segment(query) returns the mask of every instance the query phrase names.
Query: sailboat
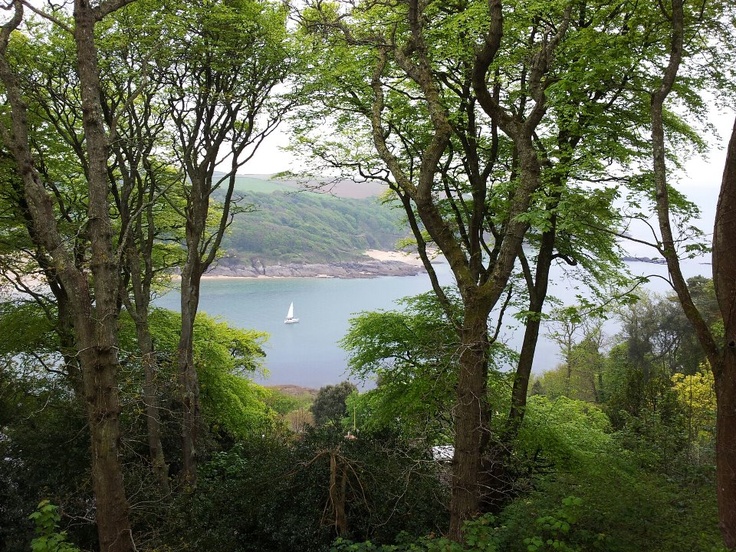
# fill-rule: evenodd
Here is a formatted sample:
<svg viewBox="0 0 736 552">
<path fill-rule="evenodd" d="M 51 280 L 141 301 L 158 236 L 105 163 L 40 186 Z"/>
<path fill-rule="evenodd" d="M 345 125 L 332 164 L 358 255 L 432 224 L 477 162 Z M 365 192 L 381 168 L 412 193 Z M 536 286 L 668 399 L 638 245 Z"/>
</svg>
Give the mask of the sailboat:
<svg viewBox="0 0 736 552">
<path fill-rule="evenodd" d="M 294 315 L 294 306 L 293 301 L 290 305 L 286 318 L 284 321 L 285 324 L 292 324 L 297 323 L 299 322 L 299 318 L 295 318 Z"/>
</svg>

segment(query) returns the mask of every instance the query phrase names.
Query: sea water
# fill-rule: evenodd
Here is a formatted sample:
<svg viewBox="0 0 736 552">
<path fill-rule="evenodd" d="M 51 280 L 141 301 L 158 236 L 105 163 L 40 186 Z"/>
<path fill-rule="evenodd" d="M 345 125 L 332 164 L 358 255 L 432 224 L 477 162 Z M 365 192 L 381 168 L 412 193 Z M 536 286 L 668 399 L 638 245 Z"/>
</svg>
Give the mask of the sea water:
<svg viewBox="0 0 736 552">
<path fill-rule="evenodd" d="M 255 379 L 267 385 L 291 384 L 315 388 L 349 379 L 347 353 L 339 347 L 339 341 L 347 334 L 351 318 L 364 311 L 401 309 L 396 300 L 430 291 L 432 286 L 426 273 L 414 276 L 361 279 L 312 278 L 249 279 L 245 278 L 204 279 L 202 283 L 200 311 L 222 319 L 234 326 L 266 332 L 270 336 L 264 346 L 266 375 Z M 656 293 L 672 293 L 665 280 L 666 266 L 648 263 L 634 262 L 628 265 L 634 275 L 655 275 L 646 287 Z M 543 327 L 534 364 L 534 373 L 554 368 L 560 361 L 558 346 L 545 336 Z M 574 303 L 577 281 L 574 275 L 557 269 L 553 276 L 550 292 L 568 304 Z M 508 318 L 500 336 L 509 346 L 519 348 L 524 330 Z M 710 266 L 698 261 L 682 263 L 686 278 L 701 274 L 710 277 Z M 158 306 L 179 310 L 179 293 L 171 292 L 155 301 Z M 443 285 L 452 285 L 453 279 L 448 265 L 439 262 L 435 267 Z M 296 324 L 284 324 L 289 304 L 294 301 L 295 315 L 301 321 Z M 606 326 L 607 333 L 616 333 L 615 321 Z M 353 380 L 356 384 L 371 386 L 370 381 L 366 384 Z"/>
<path fill-rule="evenodd" d="M 330 278 L 223 278 L 203 280 L 199 310 L 220 318 L 237 327 L 267 332 L 269 337 L 264 346 L 267 377 L 256 380 L 269 385 L 291 384 L 317 388 L 348 379 L 346 353 L 337 344 L 348 332 L 351 318 L 364 311 L 400 309 L 396 302 L 399 298 L 421 294 L 430 290 L 431 285 L 426 272 L 415 276 L 346 279 Z M 179 295 L 174 291 L 156 300 L 156 306 L 179 310 Z M 449 285 L 453 281 L 447 264 L 439 264 L 436 268 L 443 284 Z M 284 324 L 290 302 L 294 302 L 294 316 L 300 320 L 298 324 Z"/>
</svg>

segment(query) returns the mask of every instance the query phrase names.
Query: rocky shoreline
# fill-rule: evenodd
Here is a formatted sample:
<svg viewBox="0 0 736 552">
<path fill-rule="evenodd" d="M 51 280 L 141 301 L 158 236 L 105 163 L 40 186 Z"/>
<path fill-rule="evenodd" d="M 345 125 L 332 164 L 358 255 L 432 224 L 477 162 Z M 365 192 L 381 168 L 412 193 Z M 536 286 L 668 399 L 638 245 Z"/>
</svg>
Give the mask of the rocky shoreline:
<svg viewBox="0 0 736 552">
<path fill-rule="evenodd" d="M 244 265 L 231 265 L 219 264 L 206 273 L 206 277 L 272 278 L 303 278 L 307 277 L 326 278 L 372 278 L 384 276 L 413 276 L 424 272 L 423 266 L 412 263 L 393 260 L 384 260 L 368 259 L 370 260 L 307 264 L 295 263 L 270 265 L 259 261 L 253 261 L 250 266 Z"/>
<path fill-rule="evenodd" d="M 625 262 L 640 262 L 654 264 L 666 264 L 666 260 L 663 258 L 644 257 L 634 256 L 625 256 L 620 259 Z"/>
<path fill-rule="evenodd" d="M 366 260 L 345 261 L 332 263 L 302 263 L 268 264 L 260 260 L 253 260 L 250 265 L 239 264 L 221 263 L 213 267 L 205 276 L 213 278 L 227 277 L 244 278 L 370 278 L 386 276 L 414 276 L 425 272 L 423 265 L 414 257 L 408 257 L 401 252 L 368 252 Z M 636 256 L 624 256 L 621 261 L 628 262 L 639 262 L 655 264 L 666 264 L 665 259 Z M 370 257 L 373 253 L 376 258 Z M 395 260 L 398 258 L 406 260 Z"/>
</svg>

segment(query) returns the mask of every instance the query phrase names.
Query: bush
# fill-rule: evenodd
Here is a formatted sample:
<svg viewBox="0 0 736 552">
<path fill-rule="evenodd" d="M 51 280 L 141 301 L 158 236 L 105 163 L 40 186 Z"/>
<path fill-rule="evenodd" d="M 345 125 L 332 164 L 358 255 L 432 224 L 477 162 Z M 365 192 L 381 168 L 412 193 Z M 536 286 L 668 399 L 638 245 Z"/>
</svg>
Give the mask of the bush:
<svg viewBox="0 0 736 552">
<path fill-rule="evenodd" d="M 274 550 L 325 551 L 339 534 L 355 540 L 370 540 L 381 543 L 391 542 L 402 531 L 415 535 L 426 534 L 446 525 L 445 492 L 435 471 L 438 467 L 423 454 L 388 435 L 347 439 L 343 431 L 335 426 L 308 430 L 300 440 L 290 443 L 264 439 L 242 443 L 225 452 L 218 453 L 201 466 L 197 488 L 193 495 L 182 498 L 171 513 L 166 543 L 174 547 L 185 546 L 193 550 L 226 550 L 230 552 Z M 344 484 L 342 495 L 334 493 L 331 477 Z"/>
<path fill-rule="evenodd" d="M 58 524 L 61 518 L 58 512 L 58 507 L 52 504 L 47 500 L 43 500 L 39 504 L 35 512 L 28 517 L 35 523 L 35 537 L 31 543 L 31 550 L 34 552 L 79 552 L 79 548 L 67 541 L 67 535 L 65 531 L 59 531 Z"/>
</svg>

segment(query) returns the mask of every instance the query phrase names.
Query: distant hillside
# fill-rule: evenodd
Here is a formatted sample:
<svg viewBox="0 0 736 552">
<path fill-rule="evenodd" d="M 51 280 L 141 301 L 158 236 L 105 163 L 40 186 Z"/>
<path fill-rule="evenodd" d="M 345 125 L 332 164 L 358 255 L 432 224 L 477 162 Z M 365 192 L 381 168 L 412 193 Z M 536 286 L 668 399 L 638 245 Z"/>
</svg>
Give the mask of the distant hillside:
<svg viewBox="0 0 736 552">
<path fill-rule="evenodd" d="M 240 175 L 236 177 L 235 188 L 237 192 L 247 192 L 270 193 L 277 191 L 294 191 L 297 187 L 290 183 L 270 179 L 269 175 Z"/>
<path fill-rule="evenodd" d="M 251 175 L 238 175 L 236 182 L 236 190 L 242 192 L 256 192 L 271 193 L 275 191 L 292 191 L 303 190 L 303 185 L 296 180 L 272 179 L 270 175 L 249 174 Z M 363 182 L 357 183 L 348 180 L 344 180 L 324 186 L 323 192 L 338 197 L 359 199 L 363 198 L 379 196 L 387 187 L 381 182 Z"/>
<path fill-rule="evenodd" d="M 255 210 L 237 215 L 223 244 L 228 259 L 220 263 L 249 264 L 256 259 L 269 263 L 327 263 L 357 259 L 368 249 L 394 250 L 397 241 L 409 233 L 402 223 L 403 211 L 380 204 L 377 197 L 358 199 L 308 192 L 297 192 L 287 185 L 245 177 L 239 183 L 241 205 L 252 205 Z M 262 191 L 244 191 L 249 187 Z"/>
</svg>

